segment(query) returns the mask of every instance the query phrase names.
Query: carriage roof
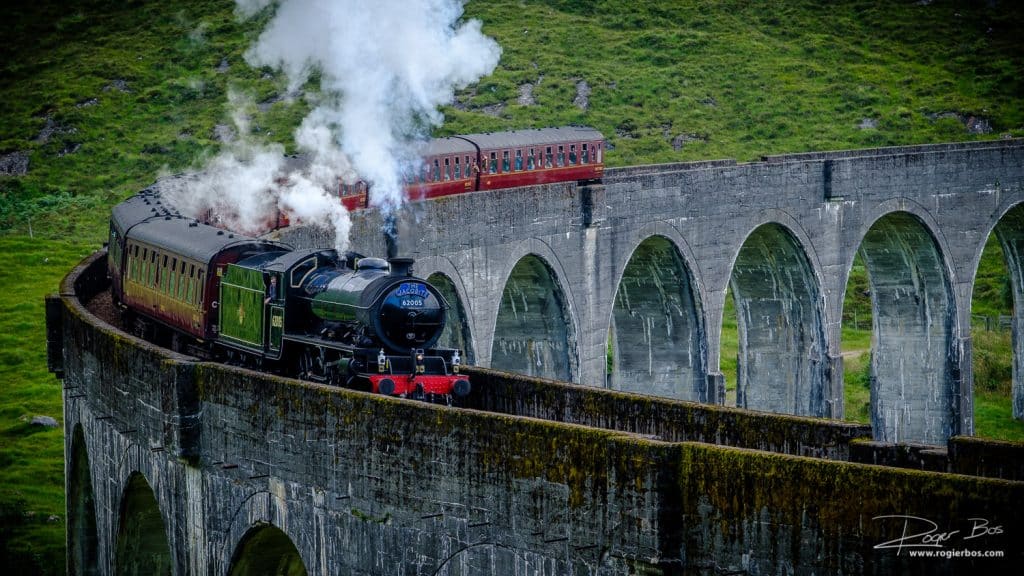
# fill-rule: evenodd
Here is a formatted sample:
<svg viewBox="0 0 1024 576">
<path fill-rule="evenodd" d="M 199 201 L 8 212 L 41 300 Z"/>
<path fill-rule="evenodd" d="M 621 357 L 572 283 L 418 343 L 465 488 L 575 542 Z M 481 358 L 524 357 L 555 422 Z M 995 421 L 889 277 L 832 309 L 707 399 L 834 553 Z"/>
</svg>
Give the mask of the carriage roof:
<svg viewBox="0 0 1024 576">
<path fill-rule="evenodd" d="M 567 127 L 544 128 L 472 134 L 432 139 L 423 151 L 424 156 L 444 155 L 476 152 L 476 146 L 483 150 L 511 148 L 574 142 L 603 140 L 603 135 L 593 128 L 571 126 Z"/>
<path fill-rule="evenodd" d="M 258 251 L 285 251 L 290 249 L 287 245 L 258 239 L 220 229 L 182 217 L 166 216 L 148 220 L 132 228 L 128 233 L 128 238 L 162 248 L 181 256 L 203 262 L 209 262 L 219 253 L 233 247 L 241 248 L 247 246 Z"/>
</svg>

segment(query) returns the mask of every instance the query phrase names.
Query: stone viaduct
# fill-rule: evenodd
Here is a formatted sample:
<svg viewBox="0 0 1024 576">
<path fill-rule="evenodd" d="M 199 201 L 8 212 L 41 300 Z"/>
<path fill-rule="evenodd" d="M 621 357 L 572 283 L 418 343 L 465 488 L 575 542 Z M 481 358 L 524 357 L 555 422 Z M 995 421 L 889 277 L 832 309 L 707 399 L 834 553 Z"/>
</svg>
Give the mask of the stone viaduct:
<svg viewBox="0 0 1024 576">
<path fill-rule="evenodd" d="M 69 574 L 252 576 L 256 575 L 561 576 L 565 575 L 1007 573 L 1024 562 L 1024 445 L 972 438 L 969 309 L 973 276 L 985 238 L 994 230 L 1008 255 L 1016 301 L 1023 302 L 1020 249 L 1024 241 L 1024 145 L 1016 141 L 769 158 L 747 166 L 718 162 L 610 170 L 600 186 L 558 185 L 459 197 L 413 205 L 400 224 L 401 252 L 418 258 L 418 271 L 448 288 L 459 328 L 450 335 L 481 365 L 519 370 L 527 376 L 472 368 L 474 390 L 463 407 L 437 406 L 323 386 L 197 360 L 128 336 L 89 312 L 88 301 L 106 287 L 104 252 L 84 261 L 46 301 L 49 367 L 63 379 Z M 842 294 L 855 251 L 860 249 L 871 274 L 875 339 L 872 427 L 808 416 L 840 416 L 843 408 L 839 347 Z M 718 352 L 725 291 L 730 283 L 737 302 L 741 340 L 738 404 L 758 411 L 725 406 Z M 354 249 L 377 255 L 384 250 L 376 213 L 356 222 Z M 942 546 L 902 537 L 933 526 Z M 313 231 L 292 231 L 289 241 L 324 243 Z M 940 558 L 914 559 L 909 550 L 948 553 Z"/>
<path fill-rule="evenodd" d="M 736 406 L 780 413 L 836 418 L 844 416 L 841 342 L 844 293 L 856 253 L 861 251 L 870 277 L 874 336 L 871 390 L 872 423 L 876 440 L 941 444 L 954 434 L 973 434 L 970 311 L 975 272 L 986 240 L 994 231 L 1006 253 L 1015 302 L 1024 302 L 1021 254 L 1024 244 L 1024 140 L 1008 140 L 765 157 L 751 164 L 720 161 L 608 169 L 601 185 L 562 184 L 457 196 L 409 205 L 399 222 L 399 254 L 418 259 L 416 273 L 446 287 L 462 328 L 450 337 L 479 365 L 591 385 L 710 403 L 725 402 L 724 379 L 720 370 L 720 338 L 727 287 L 733 287 L 739 336 Z M 376 255 L 385 251 L 378 216 L 357 220 L 351 237 L 354 249 Z M 1024 418 L 1023 339 L 1015 338 L 1014 417 Z M 290 230 L 283 238 L 297 245 L 332 245 L 333 239 L 309 230 Z M 1015 315 L 1014 334 L 1024 334 L 1024 315 Z"/>
<path fill-rule="evenodd" d="M 77 267 L 47 304 L 49 365 L 63 379 L 69 574 L 249 576 L 617 576 L 707 574 L 1011 574 L 1024 560 L 1019 543 L 1024 524 L 1024 445 L 957 436 L 941 447 L 898 445 L 872 441 L 870 427 L 831 420 L 783 415 L 613 391 L 481 369 L 468 370 L 475 388 L 462 407 L 445 407 L 313 384 L 185 357 L 122 333 L 90 313 L 84 304 L 106 286 L 104 252 Z M 912 553 L 937 553 L 935 558 L 915 558 Z"/>
</svg>

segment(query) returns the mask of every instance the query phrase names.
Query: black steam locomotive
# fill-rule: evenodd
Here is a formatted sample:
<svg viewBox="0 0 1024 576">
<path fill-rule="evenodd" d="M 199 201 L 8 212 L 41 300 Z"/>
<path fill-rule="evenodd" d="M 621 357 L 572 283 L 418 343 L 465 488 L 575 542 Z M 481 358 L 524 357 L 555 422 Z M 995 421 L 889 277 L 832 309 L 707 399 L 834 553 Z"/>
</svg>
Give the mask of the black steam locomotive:
<svg viewBox="0 0 1024 576">
<path fill-rule="evenodd" d="M 110 229 L 108 268 L 114 301 L 122 308 L 127 325 L 139 334 L 191 354 L 269 370 L 314 381 L 365 388 L 381 394 L 444 401 L 469 393 L 470 381 L 460 373 L 460 351 L 435 346 L 445 326 L 448 304 L 435 287 L 412 276 L 412 260 L 368 258 L 350 252 L 340 256 L 335 250 L 295 250 L 284 244 L 236 234 L 184 217 L 163 203 L 159 193 L 149 188 L 113 208 Z"/>
</svg>

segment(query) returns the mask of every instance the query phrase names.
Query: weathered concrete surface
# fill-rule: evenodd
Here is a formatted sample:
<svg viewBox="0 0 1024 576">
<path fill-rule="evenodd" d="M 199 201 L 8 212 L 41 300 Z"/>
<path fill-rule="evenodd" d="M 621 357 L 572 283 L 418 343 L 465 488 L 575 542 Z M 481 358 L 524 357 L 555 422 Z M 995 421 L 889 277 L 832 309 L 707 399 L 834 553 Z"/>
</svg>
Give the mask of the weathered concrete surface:
<svg viewBox="0 0 1024 576">
<path fill-rule="evenodd" d="M 733 284 L 741 331 L 739 406 L 814 416 L 841 417 L 844 412 L 840 347 L 843 297 L 855 254 L 863 252 L 873 285 L 876 352 L 873 367 L 872 404 L 876 439 L 944 444 L 951 435 L 973 433 L 970 308 L 975 271 L 987 237 L 995 229 L 1009 257 L 1018 304 L 1023 290 L 1019 253 L 1024 235 L 1020 207 L 1024 197 L 1024 140 L 1010 140 L 779 156 L 740 166 L 730 161 L 664 165 L 607 170 L 601 186 L 554 185 L 462 195 L 410 205 L 399 223 L 402 254 L 415 257 L 420 275 L 442 274 L 451 279 L 468 318 L 465 339 L 472 341 L 478 364 L 562 377 L 593 386 L 646 391 L 685 400 L 724 403 L 724 380 L 720 370 L 720 335 L 727 287 Z M 534 321 L 506 332 L 511 294 L 552 294 L 565 321 L 564 335 Z M 354 248 L 367 253 L 383 253 L 379 218 L 371 211 L 354 225 Z M 1015 415 L 1024 417 L 1022 338 L 1016 338 Z M 537 271 L 539 259 L 546 273 L 532 275 L 537 285 L 530 289 L 513 272 L 527 262 Z M 287 239 L 299 244 L 332 242 L 308 231 L 290 230 Z M 539 327 L 541 350 L 557 352 L 557 371 L 530 339 Z M 607 378 L 610 333 L 614 355 L 611 378 Z"/>
<path fill-rule="evenodd" d="M 68 478 L 69 566 L 84 568 L 79 573 L 149 574 L 169 566 L 171 574 L 247 574 L 257 564 L 275 563 L 284 573 L 435 575 L 499 574 L 517 576 L 704 573 L 883 574 L 911 570 L 950 574 L 966 568 L 996 573 L 1024 561 L 1024 551 L 1014 544 L 1024 532 L 1024 483 L 878 467 L 687 441 L 664 441 L 627 432 L 383 398 L 191 360 L 122 334 L 90 315 L 75 298 L 102 283 L 102 257 L 73 273 L 47 308 L 52 367 L 63 374 Z M 911 559 L 908 554 L 875 546 L 901 536 L 904 523 L 880 516 L 914 513 L 935 522 L 944 532 L 960 531 L 948 548 L 1004 552 L 1003 559 Z M 696 404 L 667 406 L 645 413 L 637 410 L 647 399 L 637 397 L 620 405 L 628 413 L 616 416 L 624 393 L 585 389 L 578 405 L 599 421 L 643 420 L 699 408 Z M 986 519 L 984 537 L 964 539 L 975 519 Z M 752 424 L 736 423 L 748 440 L 760 417 Z M 805 431 L 829 427 L 806 418 Z M 739 421 L 741 411 L 718 408 Z M 810 441 L 802 431 L 793 446 Z"/>
</svg>

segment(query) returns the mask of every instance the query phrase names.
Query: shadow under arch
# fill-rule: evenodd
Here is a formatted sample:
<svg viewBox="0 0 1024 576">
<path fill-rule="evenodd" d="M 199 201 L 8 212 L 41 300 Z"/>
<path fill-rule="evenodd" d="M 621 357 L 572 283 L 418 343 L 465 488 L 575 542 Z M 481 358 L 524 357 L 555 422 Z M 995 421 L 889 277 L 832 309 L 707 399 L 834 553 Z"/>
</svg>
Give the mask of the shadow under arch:
<svg viewBox="0 0 1024 576">
<path fill-rule="evenodd" d="M 490 366 L 496 369 L 572 382 L 575 356 L 575 336 L 566 297 L 551 266 L 542 257 L 531 253 L 521 258 L 512 269 L 504 286 L 495 324 Z"/>
<path fill-rule="evenodd" d="M 229 576 L 306 576 L 307 570 L 297 549 L 289 537 L 279 528 L 267 523 L 257 523 L 242 538 L 232 556 Z"/>
<path fill-rule="evenodd" d="M 82 424 L 75 425 L 70 446 L 71 454 L 67 478 L 68 524 L 68 549 L 67 553 L 68 573 L 81 576 L 91 576 L 100 574 L 99 565 L 98 540 L 96 521 L 96 507 L 87 447 Z"/>
<path fill-rule="evenodd" d="M 738 340 L 737 385 L 737 406 L 757 410 L 820 417 L 830 415 L 831 410 L 826 401 L 826 392 L 831 381 L 819 283 L 805 251 L 791 231 L 781 224 L 770 222 L 757 227 L 746 239 L 738 252 L 729 282 L 736 304 Z"/>
<path fill-rule="evenodd" d="M 447 275 L 441 272 L 435 272 L 428 277 L 427 281 L 438 289 L 448 303 L 450 307 L 447 313 L 447 323 L 437 345 L 441 347 L 455 348 L 463 352 L 463 362 L 470 364 L 475 364 L 475 354 L 468 315 L 454 283 Z"/>
<path fill-rule="evenodd" d="M 165 524 L 152 488 L 143 475 L 134 471 L 130 476 L 124 491 L 119 518 L 119 526 L 115 554 L 115 574 L 125 576 L 163 576 L 172 574 L 171 557 Z"/>
<path fill-rule="evenodd" d="M 956 431 L 959 411 L 956 402 L 959 377 L 954 361 L 954 330 L 956 311 L 948 275 L 938 242 L 920 217 L 906 211 L 895 211 L 882 216 L 871 225 L 861 242 L 859 252 L 867 270 L 872 302 L 871 419 L 875 439 L 887 442 L 917 442 L 943 445 Z"/>
<path fill-rule="evenodd" d="M 666 236 L 652 235 L 637 245 L 623 271 L 616 290 L 609 330 L 611 369 L 609 385 L 614 389 L 645 393 L 686 400 L 699 401 L 706 384 L 706 340 L 699 296 L 695 290 L 691 273 L 676 246 Z"/>
<path fill-rule="evenodd" d="M 1012 417 L 1018 420 L 1024 420 L 1024 313 L 1020 312 L 1024 304 L 1024 253 L 1024 204 L 1017 204 L 1008 210 L 999 220 L 995 227 L 994 232 L 1002 250 L 1009 278 L 1013 304 L 1013 315 L 1011 335 L 1013 353 L 1011 395 L 1012 399 Z"/>
</svg>

